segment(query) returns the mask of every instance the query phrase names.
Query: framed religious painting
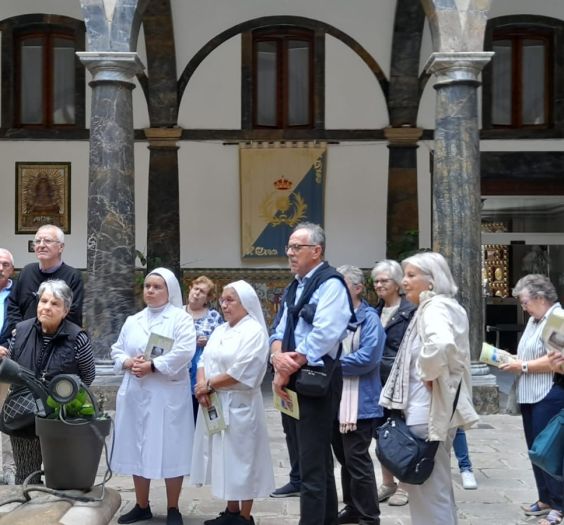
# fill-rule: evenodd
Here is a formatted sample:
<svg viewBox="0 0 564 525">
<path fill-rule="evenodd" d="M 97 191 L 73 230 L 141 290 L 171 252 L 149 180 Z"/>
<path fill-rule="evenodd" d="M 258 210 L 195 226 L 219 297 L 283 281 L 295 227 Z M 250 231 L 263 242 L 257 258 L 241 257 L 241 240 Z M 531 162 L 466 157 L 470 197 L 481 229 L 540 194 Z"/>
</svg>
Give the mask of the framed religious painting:
<svg viewBox="0 0 564 525">
<path fill-rule="evenodd" d="M 70 178 L 71 166 L 70 162 L 16 162 L 16 234 L 33 234 L 41 226 L 47 224 L 53 224 L 60 227 L 66 233 L 70 233 Z"/>
</svg>

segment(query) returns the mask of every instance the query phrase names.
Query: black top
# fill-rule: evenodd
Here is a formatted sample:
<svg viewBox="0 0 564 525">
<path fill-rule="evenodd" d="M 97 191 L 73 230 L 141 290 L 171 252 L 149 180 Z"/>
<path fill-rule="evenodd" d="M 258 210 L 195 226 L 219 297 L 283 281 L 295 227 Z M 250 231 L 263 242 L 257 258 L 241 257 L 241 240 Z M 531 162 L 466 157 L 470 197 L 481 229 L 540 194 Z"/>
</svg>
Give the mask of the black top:
<svg viewBox="0 0 564 525">
<path fill-rule="evenodd" d="M 35 317 L 37 313 L 37 305 L 38 301 L 37 292 L 41 282 L 52 279 L 60 279 L 66 282 L 73 292 L 73 301 L 67 319 L 80 326 L 82 325 L 82 307 L 84 295 L 82 276 L 78 270 L 64 263 L 55 271 L 51 273 L 41 272 L 38 263 L 32 263 L 25 266 L 20 273 L 17 281 L 12 288 L 6 304 L 7 316 L 0 338 L 0 345 L 6 346 L 17 323 Z"/>
</svg>

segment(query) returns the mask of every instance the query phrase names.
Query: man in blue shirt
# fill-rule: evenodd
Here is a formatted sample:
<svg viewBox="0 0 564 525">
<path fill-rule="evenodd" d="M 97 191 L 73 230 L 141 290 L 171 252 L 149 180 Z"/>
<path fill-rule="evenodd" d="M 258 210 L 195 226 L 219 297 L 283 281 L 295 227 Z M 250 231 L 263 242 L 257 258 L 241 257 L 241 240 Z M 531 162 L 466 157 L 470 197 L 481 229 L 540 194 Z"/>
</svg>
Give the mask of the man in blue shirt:
<svg viewBox="0 0 564 525">
<path fill-rule="evenodd" d="M 271 361 L 275 372 L 273 387 L 276 393 L 285 400 L 290 401 L 283 388 L 295 389 L 296 372 L 304 365 L 321 366 L 325 356 L 337 360 L 341 340 L 344 338 L 351 313 L 350 297 L 342 276 L 324 261 L 325 235 L 321 227 L 311 223 L 302 223 L 295 228 L 289 239 L 287 250 L 290 268 L 296 280 L 289 285 L 281 317 L 270 339 L 271 347 Z M 301 482 L 300 493 L 300 525 L 333 525 L 337 523 L 337 495 L 333 470 L 333 461 L 331 447 L 331 435 L 341 393 L 342 379 L 340 367 L 336 367 L 327 393 L 319 398 L 298 393 L 300 420 L 282 414 L 282 420 L 290 457 L 297 460 Z M 297 312 L 293 306 L 299 303 L 303 293 L 305 297 L 312 295 L 304 308 Z M 288 303 L 292 308 L 289 320 Z"/>
<path fill-rule="evenodd" d="M 13 283 L 11 279 L 14 272 L 14 261 L 13 256 L 10 251 L 0 248 L 0 334 L 4 325 L 7 314 L 7 300 L 12 288 Z M 2 454 L 3 481 L 7 484 L 15 484 L 15 469 L 9 436 L 3 433 L 1 437 Z M 2 406 L 7 395 L 10 385 L 6 383 L 0 383 L 0 407 Z M 3 357 L 4 353 L 0 347 L 0 357 Z"/>
</svg>

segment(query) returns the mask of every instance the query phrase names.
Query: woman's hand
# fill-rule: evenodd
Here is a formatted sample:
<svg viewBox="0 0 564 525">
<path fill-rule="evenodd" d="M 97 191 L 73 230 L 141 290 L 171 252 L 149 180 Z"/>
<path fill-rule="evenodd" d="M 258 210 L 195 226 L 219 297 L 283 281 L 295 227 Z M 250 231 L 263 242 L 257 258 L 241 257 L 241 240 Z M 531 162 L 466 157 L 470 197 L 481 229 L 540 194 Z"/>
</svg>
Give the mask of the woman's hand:
<svg viewBox="0 0 564 525">
<path fill-rule="evenodd" d="M 139 378 L 143 377 L 148 374 L 152 373 L 151 364 L 151 360 L 145 360 L 144 356 L 139 356 L 133 359 L 133 364 L 131 368 L 131 372 L 137 377 Z"/>
<path fill-rule="evenodd" d="M 122 368 L 125 370 L 131 370 L 133 366 L 134 362 L 135 361 L 131 358 L 127 358 L 123 363 Z"/>
<path fill-rule="evenodd" d="M 554 350 L 550 350 L 547 354 L 552 371 L 562 374 L 564 374 L 564 355 L 559 351 Z"/>
<path fill-rule="evenodd" d="M 199 404 L 206 408 L 207 408 L 211 405 L 210 396 L 207 394 L 201 394 L 196 396 L 197 399 Z"/>
<path fill-rule="evenodd" d="M 516 374 L 521 374 L 522 370 L 522 361 L 520 360 L 513 360 L 509 362 L 501 365 L 500 364 L 500 369 L 504 371 L 509 372 Z"/>
<path fill-rule="evenodd" d="M 208 396 L 211 391 L 210 387 L 210 383 L 209 380 L 202 379 L 196 383 L 194 390 L 196 398 L 200 398 L 198 397 L 203 395 Z"/>
<path fill-rule="evenodd" d="M 205 347 L 208 341 L 208 337 L 201 335 L 203 336 L 198 336 L 196 341 L 197 345 L 198 346 L 203 348 L 204 347 Z"/>
</svg>

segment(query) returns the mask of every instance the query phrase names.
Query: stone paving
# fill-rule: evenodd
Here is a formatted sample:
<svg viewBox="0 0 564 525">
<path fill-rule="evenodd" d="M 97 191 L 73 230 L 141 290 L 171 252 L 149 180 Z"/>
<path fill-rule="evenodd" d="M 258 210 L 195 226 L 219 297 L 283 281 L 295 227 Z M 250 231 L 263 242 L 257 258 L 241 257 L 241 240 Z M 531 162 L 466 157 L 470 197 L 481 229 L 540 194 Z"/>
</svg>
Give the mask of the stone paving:
<svg viewBox="0 0 564 525">
<path fill-rule="evenodd" d="M 466 432 L 478 487 L 475 491 L 463 490 L 454 455 L 452 463 L 453 478 L 460 525 L 475 525 L 484 523 L 496 525 L 520 525 L 536 523 L 538 518 L 526 518 L 519 507 L 522 503 L 535 501 L 537 495 L 525 444 L 520 417 L 505 415 L 483 415 L 480 424 Z M 204 520 L 214 516 L 224 508 L 224 502 L 212 499 L 209 487 L 192 487 L 186 478 L 180 505 L 185 525 L 201 525 Z M 252 511 L 257 525 L 297 525 L 299 520 L 299 498 L 274 499 L 256 500 Z M 287 481 L 288 459 L 279 414 L 272 406 L 272 397 L 265 383 L 264 394 L 267 419 L 277 487 Z M 122 498 L 122 507 L 110 523 L 116 524 L 118 515 L 132 506 L 135 500 L 131 477 L 114 476 L 107 485 L 119 491 Z M 148 523 L 165 524 L 166 504 L 164 481 L 153 482 L 151 494 L 151 505 L 155 518 Z M 381 507 L 381 525 L 410 525 L 409 507 L 392 507 L 385 503 Z M 379 463 L 374 459 L 377 478 L 381 480 Z M 339 479 L 339 469 L 334 472 Z"/>
</svg>

